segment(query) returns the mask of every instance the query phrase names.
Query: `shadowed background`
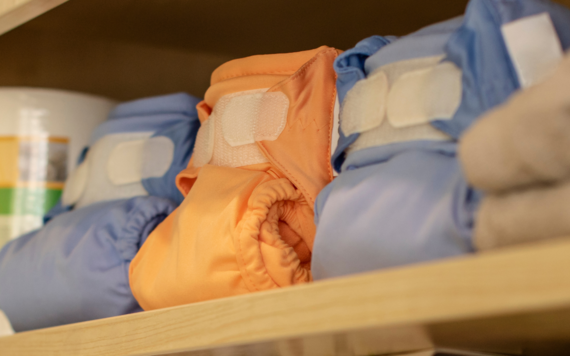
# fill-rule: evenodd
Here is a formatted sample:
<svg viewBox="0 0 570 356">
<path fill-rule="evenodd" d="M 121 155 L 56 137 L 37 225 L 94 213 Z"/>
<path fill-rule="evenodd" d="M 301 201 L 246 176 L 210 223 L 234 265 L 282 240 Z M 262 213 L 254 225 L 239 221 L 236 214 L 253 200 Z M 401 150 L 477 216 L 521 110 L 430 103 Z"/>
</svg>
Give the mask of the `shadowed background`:
<svg viewBox="0 0 570 356">
<path fill-rule="evenodd" d="M 459 15 L 464 11 L 467 0 L 359 0 L 355 1 L 261 0 L 246 0 L 240 1 L 218 0 L 199 1 L 195 0 L 71 0 L 66 3 L 0 37 L 0 86 L 35 86 L 73 90 L 102 95 L 121 100 L 180 91 L 202 96 L 209 85 L 210 74 L 217 66 L 230 59 L 257 54 L 298 51 L 326 45 L 342 49 L 350 48 L 358 41 L 371 35 L 403 35 L 427 25 Z M 570 0 L 562 0 L 565 4 L 570 5 Z"/>
</svg>

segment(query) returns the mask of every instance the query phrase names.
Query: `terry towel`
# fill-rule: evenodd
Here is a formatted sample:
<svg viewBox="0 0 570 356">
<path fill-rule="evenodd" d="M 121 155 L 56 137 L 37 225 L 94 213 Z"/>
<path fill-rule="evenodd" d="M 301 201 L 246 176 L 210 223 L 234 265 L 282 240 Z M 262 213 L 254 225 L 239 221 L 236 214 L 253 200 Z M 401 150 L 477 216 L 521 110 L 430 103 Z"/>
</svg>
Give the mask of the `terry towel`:
<svg viewBox="0 0 570 356">
<path fill-rule="evenodd" d="M 566 56 L 552 76 L 541 83 L 520 92 L 504 105 L 491 112 L 475 124 L 463 137 L 460 147 L 460 155 L 463 167 L 470 182 L 488 193 L 482 202 L 478 215 L 474 239 L 478 249 L 483 250 L 570 235 L 570 204 L 570 159 L 568 155 L 570 147 L 570 57 Z"/>
<path fill-rule="evenodd" d="M 559 65 L 555 73 L 544 82 L 521 91 L 504 105 L 486 115 L 468 130 L 461 140 L 460 155 L 466 176 L 473 185 L 488 192 L 498 192 L 535 184 L 551 183 L 570 178 L 570 55 L 566 57 Z"/>
</svg>

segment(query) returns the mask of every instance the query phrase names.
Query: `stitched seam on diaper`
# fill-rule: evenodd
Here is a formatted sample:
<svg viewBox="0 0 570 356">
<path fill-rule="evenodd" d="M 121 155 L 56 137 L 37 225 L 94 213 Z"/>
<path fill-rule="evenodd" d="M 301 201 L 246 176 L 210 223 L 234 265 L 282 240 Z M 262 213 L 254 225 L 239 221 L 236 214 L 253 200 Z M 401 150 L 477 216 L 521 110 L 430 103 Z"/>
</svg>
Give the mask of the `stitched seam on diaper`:
<svg viewBox="0 0 570 356">
<path fill-rule="evenodd" d="M 328 140 L 327 157 L 332 157 L 333 152 L 332 151 L 332 141 L 334 125 L 335 116 L 334 115 L 334 109 L 336 102 L 336 94 L 337 96 L 336 84 L 333 90 L 331 106 L 329 109 L 330 111 L 331 120 L 329 120 L 328 135 L 329 139 Z M 329 179 L 331 182 L 334 176 L 332 169 L 331 161 L 329 158 L 327 161 L 327 170 L 329 174 Z M 336 82 L 336 73 L 335 75 L 335 84 Z M 340 112 L 340 107 L 339 110 Z"/>
<path fill-rule="evenodd" d="M 327 54 L 330 52 L 336 52 L 336 49 L 330 48 L 321 52 L 320 52 L 307 62 L 302 67 L 299 71 L 289 78 L 278 84 L 267 92 L 272 92 L 288 83 L 288 82 L 298 78 L 301 74 L 305 73 L 310 66 L 315 63 L 318 58 Z M 303 192 L 303 194 L 313 206 L 315 202 L 306 189 L 300 182 L 296 180 L 290 172 L 278 162 L 275 159 L 264 147 L 261 142 L 257 142 L 261 147 L 263 152 L 268 156 L 271 157 L 273 163 L 277 165 L 281 170 L 287 173 L 288 177 L 292 177 L 290 180 L 294 182 L 297 188 Z M 334 105 L 333 107 L 333 116 L 334 114 Z M 332 175 L 331 171 L 328 173 Z M 330 170 L 330 167 L 326 168 Z"/>
<path fill-rule="evenodd" d="M 308 197 L 312 204 L 314 204 L 314 202 L 309 195 L 307 190 L 302 186 L 287 169 L 278 162 L 275 159 L 272 155 L 268 153 L 266 149 L 262 145 L 262 151 L 271 158 L 273 163 L 278 166 L 278 168 L 287 173 L 287 179 L 292 180 L 295 184 L 295 186 L 303 192 L 304 192 L 304 196 Z"/>
<path fill-rule="evenodd" d="M 324 51 L 322 51 L 318 53 L 312 58 L 307 62 L 300 67 L 295 73 L 288 78 L 277 84 L 272 88 L 271 87 L 268 91 L 268 92 L 281 87 L 288 83 L 288 82 L 296 79 L 307 71 L 310 66 L 314 64 L 314 62 L 316 62 L 319 57 L 323 56 L 329 52 L 333 51 L 335 50 L 331 48 Z"/>
<path fill-rule="evenodd" d="M 244 230 L 242 224 L 241 230 L 238 236 L 238 245 L 240 254 L 239 255 L 240 261 L 243 267 L 246 277 L 249 281 L 251 285 L 255 288 L 256 291 L 261 291 L 261 290 L 253 280 L 250 275 L 250 274 L 247 269 L 246 264 L 244 260 L 244 257 L 242 245 L 242 233 Z M 247 216 L 243 218 L 244 222 L 248 221 L 252 213 L 251 209 L 247 212 Z M 261 250 L 260 253 L 261 255 Z"/>
<path fill-rule="evenodd" d="M 273 71 L 249 72 L 242 73 L 234 75 L 229 75 L 225 77 L 221 77 L 217 83 L 216 84 L 222 81 L 232 79 L 248 76 L 254 75 L 258 75 L 269 74 L 269 75 L 274 74 L 284 74 L 297 71 L 300 68 L 294 68 L 296 69 L 292 69 Z"/>
</svg>

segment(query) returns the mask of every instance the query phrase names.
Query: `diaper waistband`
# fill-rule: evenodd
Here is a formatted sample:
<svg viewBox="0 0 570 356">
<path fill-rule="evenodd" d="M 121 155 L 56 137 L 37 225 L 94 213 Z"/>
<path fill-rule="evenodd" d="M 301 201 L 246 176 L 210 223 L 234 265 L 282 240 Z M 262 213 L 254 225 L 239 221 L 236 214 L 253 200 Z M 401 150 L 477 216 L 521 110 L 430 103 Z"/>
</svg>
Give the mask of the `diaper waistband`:
<svg viewBox="0 0 570 356">
<path fill-rule="evenodd" d="M 341 113 L 341 128 L 345 136 L 359 134 L 359 138 L 347 149 L 348 153 L 365 148 L 414 140 L 449 140 L 450 136 L 432 127 L 429 123 L 435 119 L 451 119 L 460 104 L 462 91 L 461 70 L 449 62 L 443 61 L 444 55 L 399 61 L 380 67 L 367 78 L 357 82 L 346 95 Z"/>
<path fill-rule="evenodd" d="M 323 46 L 316 49 L 291 53 L 258 55 L 237 59 L 224 63 L 213 72 L 211 78 L 211 85 L 205 93 L 204 101 L 211 109 L 215 106 L 220 98 L 226 95 L 238 92 L 257 89 L 268 88 L 273 86 L 297 72 L 304 64 L 320 52 L 327 47 Z M 203 122 L 206 118 L 201 118 Z"/>
<path fill-rule="evenodd" d="M 284 55 L 270 55 L 266 58 L 277 58 L 270 69 L 273 73 L 267 73 L 267 64 L 260 65 L 260 71 L 251 66 L 249 60 L 254 57 L 246 58 L 243 62 L 246 68 L 235 72 L 237 76 L 223 77 L 217 71 L 212 78 L 220 80 L 209 89 L 205 100 L 197 106 L 198 114 L 203 125 L 198 135 L 194 154 L 187 169 L 177 175 L 177 186 L 183 194 L 187 193 L 196 180 L 200 167 L 208 164 L 230 167 L 238 167 L 269 163 L 288 178 L 305 196 L 311 205 L 318 193 L 333 177 L 329 159 L 332 143 L 332 132 L 335 120 L 334 113 L 336 92 L 334 83 L 336 79 L 332 64 L 339 51 L 328 47 L 321 47 L 316 50 Z M 275 81 L 272 85 L 259 86 L 268 77 Z M 213 100 L 211 94 L 215 86 L 218 98 Z M 241 63 L 237 59 L 231 66 Z M 296 59 L 291 63 L 287 62 L 289 58 Z M 259 59 L 266 56 L 254 56 Z M 236 81 L 242 83 L 236 87 Z"/>
<path fill-rule="evenodd" d="M 77 208 L 102 201 L 149 195 L 142 183 L 143 179 L 163 176 L 169 169 L 173 161 L 175 145 L 168 137 L 162 136 L 151 137 L 155 132 L 145 132 L 119 133 L 105 136 L 96 142 L 88 151 L 85 160 L 68 176 L 62 196 L 62 205 L 67 206 L 73 206 Z"/>
<path fill-rule="evenodd" d="M 203 122 L 197 136 L 193 162 L 195 167 L 201 167 L 209 163 L 213 165 L 229 167 L 237 167 L 268 162 L 267 158 L 263 154 L 257 145 L 256 141 L 268 140 L 272 141 L 278 138 L 286 125 L 289 106 L 289 99 L 283 92 L 267 92 L 268 88 L 255 90 L 245 91 L 225 95 L 219 99 L 208 119 Z"/>
</svg>

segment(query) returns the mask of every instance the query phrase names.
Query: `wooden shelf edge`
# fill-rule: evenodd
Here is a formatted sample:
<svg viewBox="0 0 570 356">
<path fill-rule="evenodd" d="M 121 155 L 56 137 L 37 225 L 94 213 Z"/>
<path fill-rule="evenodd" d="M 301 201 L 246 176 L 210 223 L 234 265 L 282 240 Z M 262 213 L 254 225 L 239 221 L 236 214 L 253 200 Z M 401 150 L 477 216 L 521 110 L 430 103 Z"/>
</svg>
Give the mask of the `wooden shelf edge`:
<svg viewBox="0 0 570 356">
<path fill-rule="evenodd" d="M 0 0 L 0 35 L 1 35 L 30 20 L 60 5 L 69 0 Z"/>
<path fill-rule="evenodd" d="M 359 329 L 420 327 L 436 323 L 442 324 L 467 320 L 554 310 L 570 310 L 570 240 L 565 239 L 500 251 L 319 282 L 277 290 L 106 319 L 28 332 L 0 338 L 0 349 L 3 356 L 20 355 L 155 355 L 235 345 L 267 342 L 271 340 L 329 334 Z"/>
</svg>

